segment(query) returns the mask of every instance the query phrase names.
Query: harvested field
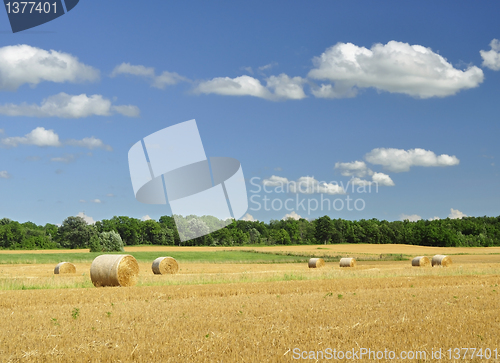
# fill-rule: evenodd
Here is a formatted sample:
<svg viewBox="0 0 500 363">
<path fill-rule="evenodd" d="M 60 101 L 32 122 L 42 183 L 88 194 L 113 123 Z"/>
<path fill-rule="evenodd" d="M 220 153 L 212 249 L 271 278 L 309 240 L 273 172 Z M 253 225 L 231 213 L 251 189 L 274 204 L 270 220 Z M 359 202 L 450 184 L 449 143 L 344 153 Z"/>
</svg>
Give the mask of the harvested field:
<svg viewBox="0 0 500 363">
<path fill-rule="evenodd" d="M 0 318 L 6 325 L 0 332 L 2 361 L 33 360 L 68 361 L 81 362 L 90 360 L 107 361 L 271 361 L 292 361 L 293 349 L 316 351 L 329 347 L 345 351 L 363 347 L 382 350 L 419 350 L 431 353 L 431 349 L 449 349 L 457 346 L 496 347 L 500 332 L 498 276 L 423 276 L 417 279 L 402 277 L 375 279 L 367 278 L 317 281 L 313 284 L 307 281 L 284 281 L 207 286 L 179 286 L 21 291 L 0 292 Z"/>
<path fill-rule="evenodd" d="M 54 264 L 0 264 L 0 318 L 3 323 L 0 332 L 0 361 L 76 361 L 134 361 L 197 362 L 228 361 L 269 362 L 294 361 L 294 351 L 318 351 L 330 348 L 344 351 L 362 348 L 400 352 L 411 350 L 425 351 L 429 362 L 432 350 L 469 347 L 497 349 L 500 361 L 498 338 L 500 334 L 500 255 L 478 254 L 472 255 L 453 255 L 453 265 L 447 268 L 413 268 L 410 259 L 399 261 L 359 260 L 355 269 L 340 268 L 338 263 L 327 263 L 322 269 L 309 269 L 307 263 L 228 263 L 184 262 L 176 275 L 153 275 L 150 261 L 139 263 L 138 284 L 134 287 L 95 288 L 90 281 L 90 262 L 75 262 L 78 274 L 53 275 Z M 158 251 L 158 255 L 173 255 L 172 251 Z"/>
</svg>

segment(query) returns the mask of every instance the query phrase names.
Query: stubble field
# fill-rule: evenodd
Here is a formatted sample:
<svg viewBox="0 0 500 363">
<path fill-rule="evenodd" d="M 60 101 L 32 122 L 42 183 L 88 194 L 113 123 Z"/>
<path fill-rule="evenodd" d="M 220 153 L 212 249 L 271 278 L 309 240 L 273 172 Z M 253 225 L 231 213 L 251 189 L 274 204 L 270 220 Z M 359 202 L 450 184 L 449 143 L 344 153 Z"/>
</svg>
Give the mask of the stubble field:
<svg viewBox="0 0 500 363">
<path fill-rule="evenodd" d="M 171 255 L 179 260 L 181 269 L 177 275 L 153 276 L 150 262 L 140 261 L 139 285 L 129 288 L 93 288 L 89 276 L 90 262 L 77 262 L 77 274 L 53 276 L 54 263 L 0 264 L 0 361 L 37 361 L 86 362 L 90 361 L 253 362 L 282 362 L 307 357 L 305 361 L 328 360 L 329 352 L 358 352 L 368 348 L 375 352 L 393 351 L 398 362 L 403 351 L 419 352 L 417 361 L 433 361 L 432 354 L 441 349 L 443 362 L 458 361 L 456 348 L 482 348 L 483 358 L 471 358 L 471 350 L 459 361 L 500 361 L 500 249 L 436 249 L 413 246 L 329 246 L 282 247 L 280 253 L 329 256 L 354 255 L 364 256 L 357 267 L 341 269 L 334 260 L 321 269 L 307 269 L 307 263 L 263 263 L 253 257 L 247 261 L 209 261 L 183 260 L 175 255 L 181 251 L 206 252 L 214 250 L 143 247 L 128 248 L 127 252 L 156 252 L 158 256 Z M 450 253 L 454 264 L 447 268 L 411 268 L 410 260 L 382 261 L 376 258 L 383 254 L 424 255 L 431 256 L 438 253 Z M 263 248 L 251 248 L 264 252 L 275 252 L 278 248 Z M 491 358 L 487 360 L 483 354 L 488 348 Z M 366 354 L 358 361 L 369 361 Z M 389 361 L 386 357 L 372 360 Z"/>
</svg>

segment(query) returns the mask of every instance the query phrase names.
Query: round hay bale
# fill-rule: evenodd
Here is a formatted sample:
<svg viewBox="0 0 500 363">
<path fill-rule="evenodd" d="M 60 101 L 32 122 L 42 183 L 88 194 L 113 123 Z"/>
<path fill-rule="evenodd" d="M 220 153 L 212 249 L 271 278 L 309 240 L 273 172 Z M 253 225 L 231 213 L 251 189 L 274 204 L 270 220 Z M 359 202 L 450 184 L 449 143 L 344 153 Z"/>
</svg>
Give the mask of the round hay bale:
<svg viewBox="0 0 500 363">
<path fill-rule="evenodd" d="M 419 257 L 415 257 L 412 261 L 412 266 L 421 266 L 419 267 L 429 266 L 430 264 L 430 259 L 425 256 L 417 256 Z"/>
<path fill-rule="evenodd" d="M 177 262 L 174 258 L 170 257 L 160 257 L 156 259 L 155 259 L 152 264 L 152 269 L 154 274 L 175 274 L 179 271 L 179 266 Z"/>
<path fill-rule="evenodd" d="M 341 258 L 340 263 L 340 267 L 355 267 L 356 265 L 356 260 L 353 258 Z"/>
<path fill-rule="evenodd" d="M 432 266 L 440 266 L 447 267 L 451 265 L 452 263 L 452 261 L 450 257 L 449 256 L 441 255 L 435 255 L 432 259 Z"/>
<path fill-rule="evenodd" d="M 91 266 L 90 273 L 92 282 L 96 287 L 105 286 L 123 286 L 121 287 L 133 286 L 136 284 L 139 271 L 139 266 L 135 258 L 130 255 L 100 255 L 94 259 Z"/>
<path fill-rule="evenodd" d="M 324 266 L 325 264 L 324 260 L 321 258 L 311 258 L 308 263 L 308 267 L 311 268 L 320 268 Z"/>
<path fill-rule="evenodd" d="M 54 274 L 59 274 L 76 273 L 76 267 L 74 264 L 67 262 L 59 262 L 54 269 Z"/>
</svg>

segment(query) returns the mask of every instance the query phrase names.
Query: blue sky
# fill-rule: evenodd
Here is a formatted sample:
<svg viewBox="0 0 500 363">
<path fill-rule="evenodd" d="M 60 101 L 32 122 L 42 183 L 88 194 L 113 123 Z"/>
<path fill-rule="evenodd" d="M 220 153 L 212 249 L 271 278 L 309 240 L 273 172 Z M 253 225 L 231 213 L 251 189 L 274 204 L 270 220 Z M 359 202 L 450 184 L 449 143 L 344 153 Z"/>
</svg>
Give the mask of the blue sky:
<svg viewBox="0 0 500 363">
<path fill-rule="evenodd" d="M 250 218 L 267 221 L 290 215 L 314 218 L 328 213 L 332 218 L 393 220 L 444 217 L 500 215 L 499 150 L 500 49 L 499 4 L 487 5 L 470 2 L 444 1 L 423 6 L 421 2 L 304 2 L 294 1 L 258 2 L 145 2 L 112 0 L 108 1 L 83 1 L 71 12 L 49 23 L 12 35 L 5 10 L 0 13 L 0 216 L 39 224 L 61 223 L 64 218 L 84 212 L 95 221 L 119 215 L 158 218 L 171 212 L 167 205 L 144 205 L 135 200 L 129 173 L 127 155 L 131 145 L 153 132 L 190 119 L 196 119 L 207 156 L 227 156 L 240 160 L 247 182 Z M 268 211 L 256 207 L 267 196 L 278 207 L 287 199 L 305 200 L 305 208 L 276 208 Z M 322 197 L 336 202 L 337 210 L 306 210 L 320 201 Z M 358 201 L 358 210 L 347 208 L 346 197 Z M 273 191 L 265 193 L 249 181 Z M 279 193 L 279 186 L 287 186 L 288 193 Z M 302 190 L 294 190 L 302 180 Z"/>
</svg>

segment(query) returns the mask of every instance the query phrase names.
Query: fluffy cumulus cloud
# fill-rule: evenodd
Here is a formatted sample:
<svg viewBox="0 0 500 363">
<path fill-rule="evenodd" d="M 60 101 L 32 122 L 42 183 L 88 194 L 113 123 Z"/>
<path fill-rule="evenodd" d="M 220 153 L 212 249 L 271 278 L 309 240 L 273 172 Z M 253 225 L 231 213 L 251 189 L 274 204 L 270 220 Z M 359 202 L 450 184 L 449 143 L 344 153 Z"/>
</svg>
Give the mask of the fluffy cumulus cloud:
<svg viewBox="0 0 500 363">
<path fill-rule="evenodd" d="M 79 212 L 77 215 L 77 217 L 79 217 L 83 218 L 85 222 L 89 225 L 91 225 L 95 224 L 96 221 L 91 216 L 87 216 L 84 212 Z"/>
<path fill-rule="evenodd" d="M 61 142 L 58 135 L 52 130 L 47 130 L 42 127 L 37 127 L 29 133 L 24 136 L 20 137 L 8 137 L 0 140 L 1 144 L 8 147 L 16 147 L 21 144 L 28 145 L 32 145 L 42 147 L 58 147 L 63 146 Z"/>
<path fill-rule="evenodd" d="M 464 70 L 456 69 L 442 56 L 423 46 L 393 41 L 384 44 L 376 44 L 369 49 L 357 46 L 351 43 L 339 43 L 326 50 L 323 54 L 313 59 L 314 68 L 309 72 L 308 76 L 313 79 L 333 82 L 333 86 L 329 84 L 325 84 L 313 91 L 316 97 L 325 97 L 336 98 L 344 96 L 351 97 L 355 94 L 357 89 L 373 87 L 381 91 L 406 94 L 418 98 L 441 97 L 453 95 L 461 90 L 477 87 L 483 80 L 484 76 L 482 70 L 475 66 L 471 66 Z"/>
<path fill-rule="evenodd" d="M 272 95 L 267 88 L 262 85 L 258 79 L 244 75 L 236 78 L 224 77 L 217 77 L 207 81 L 202 82 L 196 87 L 195 91 L 196 93 L 213 94 L 236 96 L 251 96 L 263 98 L 271 98 Z"/>
<path fill-rule="evenodd" d="M 289 185 L 290 191 L 294 193 L 309 194 L 317 193 L 324 194 L 332 194 L 330 195 L 339 194 L 345 194 L 343 187 L 335 183 L 328 183 L 323 181 L 319 181 L 312 177 L 307 176 L 305 177 L 301 177 L 296 181 L 292 181 Z"/>
<path fill-rule="evenodd" d="M 87 96 L 86 94 L 76 95 L 69 95 L 63 92 L 44 99 L 40 105 L 23 103 L 18 105 L 14 104 L 10 104 L 0 105 L 0 114 L 11 116 L 44 117 L 75 118 L 82 118 L 92 116 L 110 116 L 115 113 L 130 117 L 135 117 L 139 116 L 140 112 L 136 106 L 128 105 L 122 105 L 116 106 L 109 100 L 100 95 L 95 95 Z"/>
<path fill-rule="evenodd" d="M 289 182 L 290 181 L 286 178 L 273 175 L 270 178 L 266 179 L 263 180 L 263 184 L 264 186 L 275 187 L 279 187 L 286 186 Z"/>
<path fill-rule="evenodd" d="M 3 170 L 4 171 L 0 171 L 0 179 L 7 179 L 11 178 L 11 173 L 10 175 L 7 171 Z"/>
<path fill-rule="evenodd" d="M 376 148 L 365 155 L 365 160 L 372 164 L 381 165 L 386 169 L 393 172 L 404 172 L 409 171 L 412 166 L 435 167 L 441 167 L 459 165 L 459 159 L 455 156 L 451 156 L 446 154 L 438 155 L 431 151 L 418 148 L 408 150 L 391 148 Z"/>
<path fill-rule="evenodd" d="M 174 72 L 165 71 L 159 75 L 155 75 L 155 69 L 152 67 L 146 67 L 142 65 L 132 65 L 129 63 L 123 63 L 117 66 L 116 66 L 111 75 L 113 77 L 120 75 L 131 75 L 143 77 L 149 79 L 151 86 L 156 88 L 163 89 L 170 85 L 174 85 L 180 82 L 185 81 L 189 81 L 188 79 Z"/>
<path fill-rule="evenodd" d="M 293 211 L 290 213 L 285 215 L 282 219 L 283 220 L 291 219 L 296 220 L 303 218 L 299 215 L 294 211 Z"/>
<path fill-rule="evenodd" d="M 339 170 L 342 176 L 348 176 L 352 177 L 350 181 L 351 185 L 362 186 L 369 186 L 375 183 L 379 186 L 394 186 L 395 184 L 388 174 L 381 173 L 375 172 L 368 168 L 364 161 L 356 161 L 347 163 L 339 162 L 335 163 L 335 169 Z M 360 178 L 364 178 L 370 176 L 372 180 L 370 181 Z"/>
<path fill-rule="evenodd" d="M 49 51 L 27 45 L 15 45 L 0 47 L 0 90 L 5 90 L 14 91 L 24 84 L 35 86 L 41 82 L 46 81 L 59 83 L 68 82 L 74 82 L 95 81 L 99 79 L 99 71 L 90 66 L 83 64 L 75 57 L 69 54 L 52 50 Z"/>
<path fill-rule="evenodd" d="M 251 214 L 247 213 L 241 218 L 241 220 L 248 221 L 256 221 L 254 217 Z"/>
<path fill-rule="evenodd" d="M 415 214 L 411 215 L 401 214 L 400 219 L 402 221 L 407 220 L 411 222 L 415 222 L 422 219 L 421 216 Z"/>
<path fill-rule="evenodd" d="M 141 220 L 144 221 L 151 220 L 152 218 L 148 215 L 146 215 L 142 217 Z"/>
<path fill-rule="evenodd" d="M 301 177 L 296 181 L 291 181 L 286 178 L 272 175 L 270 178 L 262 180 L 262 184 L 266 187 L 273 187 L 276 191 L 283 192 L 288 192 L 306 194 L 320 193 L 321 194 L 345 194 L 343 187 L 335 183 L 329 183 L 317 180 L 313 177 L 305 176 L 307 177 Z"/>
<path fill-rule="evenodd" d="M 290 77 L 285 74 L 281 74 L 278 76 L 272 76 L 267 79 L 267 88 L 273 91 L 274 96 L 279 99 L 302 99 L 307 97 L 304 92 L 303 87 L 305 80 L 300 77 Z"/>
<path fill-rule="evenodd" d="M 303 90 L 303 85 L 306 81 L 300 77 L 290 77 L 284 73 L 277 76 L 272 76 L 266 79 L 266 86 L 262 85 L 258 79 L 245 75 L 234 78 L 226 77 L 219 77 L 199 83 L 195 89 L 195 93 L 214 94 L 233 96 L 251 96 L 271 100 L 300 99 L 307 97 Z"/>
<path fill-rule="evenodd" d="M 496 71 L 500 70 L 500 41 L 497 39 L 493 39 L 490 44 L 491 49 L 488 51 L 480 50 L 480 54 L 483 60 L 482 66 L 489 68 Z"/>
<path fill-rule="evenodd" d="M 380 186 L 394 186 L 395 184 L 389 175 L 383 173 L 375 172 L 372 176 L 372 181 Z"/>
<path fill-rule="evenodd" d="M 467 215 L 458 210 L 451 208 L 450 210 L 450 214 L 447 216 L 451 219 L 460 219 L 464 217 L 467 217 Z"/>
<path fill-rule="evenodd" d="M 335 165 L 335 169 L 339 169 L 342 176 L 347 176 L 364 177 L 368 175 L 373 175 L 373 171 L 369 169 L 364 161 L 355 161 L 353 162 L 346 162 L 348 163 L 337 162 Z"/>
<path fill-rule="evenodd" d="M 0 145 L 7 147 L 16 147 L 20 145 L 30 145 L 42 147 L 60 147 L 65 145 L 88 148 L 89 149 L 103 149 L 108 151 L 112 151 L 112 147 L 106 144 L 101 140 L 94 137 L 84 138 L 80 140 L 74 139 L 70 139 L 63 142 L 60 140 L 59 135 L 52 130 L 48 130 L 43 127 L 37 127 L 29 133 L 24 136 L 8 137 L 0 139 Z M 63 158 L 58 159 L 56 160 L 51 160 L 62 162 Z"/>
</svg>

